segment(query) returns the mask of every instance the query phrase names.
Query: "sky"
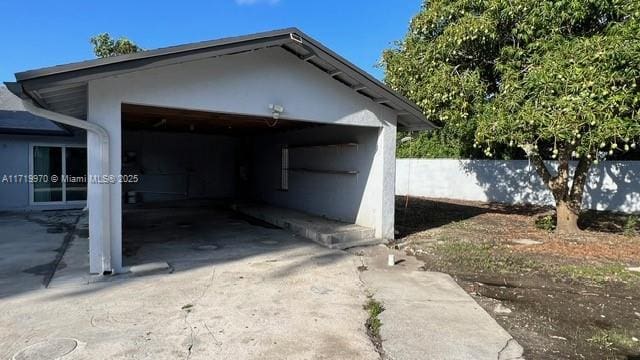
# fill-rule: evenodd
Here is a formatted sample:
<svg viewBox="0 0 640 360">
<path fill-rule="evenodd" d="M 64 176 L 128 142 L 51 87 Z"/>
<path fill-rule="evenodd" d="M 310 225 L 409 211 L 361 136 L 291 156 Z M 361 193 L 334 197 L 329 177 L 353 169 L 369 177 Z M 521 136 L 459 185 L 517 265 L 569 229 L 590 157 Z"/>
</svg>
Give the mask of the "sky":
<svg viewBox="0 0 640 360">
<path fill-rule="evenodd" d="M 13 73 L 94 58 L 89 37 L 105 31 L 116 37 L 125 36 L 144 48 L 149 49 L 289 27 L 297 27 L 309 35 L 379 79 L 383 77 L 382 70 L 377 67 L 383 51 L 405 35 L 411 17 L 420 10 L 421 0 L 326 0 L 322 1 L 296 0 L 214 0 L 180 1 L 114 0 L 102 1 L 80 0 L 0 0 L 0 11 L 2 22 L 0 33 L 0 81 L 15 81 Z"/>
</svg>

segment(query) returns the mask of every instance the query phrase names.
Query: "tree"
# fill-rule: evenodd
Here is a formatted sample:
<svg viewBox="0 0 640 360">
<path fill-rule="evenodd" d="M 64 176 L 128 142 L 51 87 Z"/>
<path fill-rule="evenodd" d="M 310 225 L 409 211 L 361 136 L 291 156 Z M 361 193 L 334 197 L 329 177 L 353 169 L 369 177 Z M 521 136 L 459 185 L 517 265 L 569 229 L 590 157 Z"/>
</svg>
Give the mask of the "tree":
<svg viewBox="0 0 640 360">
<path fill-rule="evenodd" d="M 557 216 L 557 231 L 568 233 L 579 232 L 577 221 L 590 166 L 600 160 L 635 148 L 640 136 L 640 0 L 434 0 L 425 2 L 420 12 L 412 21 L 406 38 L 394 48 L 386 51 L 383 58 L 387 83 L 417 103 L 429 119 L 442 122 L 445 127 L 459 130 L 465 141 L 470 141 L 487 156 L 494 156 L 498 147 L 521 148 L 531 160 L 537 172 L 554 196 Z M 557 170 L 544 160 L 557 160 Z M 570 170 L 570 160 L 576 160 L 575 173 Z"/>
<path fill-rule="evenodd" d="M 102 58 L 138 52 L 144 50 L 127 38 L 121 37 L 115 41 L 108 33 L 101 33 L 91 38 L 90 41 L 93 46 L 93 50 L 96 57 Z"/>
</svg>

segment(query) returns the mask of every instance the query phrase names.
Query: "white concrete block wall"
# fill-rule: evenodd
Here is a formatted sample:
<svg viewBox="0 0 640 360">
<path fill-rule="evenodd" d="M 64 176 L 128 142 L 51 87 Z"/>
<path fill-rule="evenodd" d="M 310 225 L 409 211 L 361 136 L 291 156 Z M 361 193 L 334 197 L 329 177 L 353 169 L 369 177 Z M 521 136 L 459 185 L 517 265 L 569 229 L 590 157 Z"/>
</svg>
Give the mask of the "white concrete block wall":
<svg viewBox="0 0 640 360">
<path fill-rule="evenodd" d="M 397 159 L 396 194 L 428 197 L 515 204 L 553 205 L 553 197 L 546 188 L 530 163 L 525 160 L 502 161 L 486 160 L 418 159 Z M 592 167 L 583 204 L 584 209 L 605 210 L 628 213 L 640 213 L 640 161 L 630 161 L 614 162 L 606 161 Z"/>
<path fill-rule="evenodd" d="M 222 136 L 192 133 L 176 133 L 141 131 L 124 131 L 124 153 L 134 152 L 136 156 L 135 166 L 130 169 L 140 171 L 138 183 L 124 185 L 124 191 L 138 191 L 140 200 L 147 202 L 184 199 L 203 198 L 232 198 L 235 194 L 235 164 L 237 139 L 229 136 Z M 176 146 L 181 149 L 176 152 Z"/>
</svg>

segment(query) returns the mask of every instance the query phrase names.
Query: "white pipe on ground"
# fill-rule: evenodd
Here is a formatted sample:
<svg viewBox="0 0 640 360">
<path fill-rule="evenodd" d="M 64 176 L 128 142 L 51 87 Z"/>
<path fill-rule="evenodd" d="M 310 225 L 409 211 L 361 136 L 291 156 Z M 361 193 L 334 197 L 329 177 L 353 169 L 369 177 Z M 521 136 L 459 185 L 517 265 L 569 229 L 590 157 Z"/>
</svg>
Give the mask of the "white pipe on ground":
<svg viewBox="0 0 640 360">
<path fill-rule="evenodd" d="M 109 150 L 110 146 L 109 135 L 106 129 L 97 124 L 58 113 L 38 107 L 30 100 L 22 99 L 25 110 L 37 116 L 43 117 L 55 122 L 86 130 L 95 134 L 99 137 L 101 145 L 101 176 L 109 175 L 110 171 L 110 165 Z M 103 213 L 103 218 L 101 222 L 102 241 L 101 274 L 111 274 L 113 271 L 111 260 L 111 238 L 110 234 L 111 218 L 110 189 L 110 185 L 106 182 L 100 189 L 102 201 Z"/>
</svg>

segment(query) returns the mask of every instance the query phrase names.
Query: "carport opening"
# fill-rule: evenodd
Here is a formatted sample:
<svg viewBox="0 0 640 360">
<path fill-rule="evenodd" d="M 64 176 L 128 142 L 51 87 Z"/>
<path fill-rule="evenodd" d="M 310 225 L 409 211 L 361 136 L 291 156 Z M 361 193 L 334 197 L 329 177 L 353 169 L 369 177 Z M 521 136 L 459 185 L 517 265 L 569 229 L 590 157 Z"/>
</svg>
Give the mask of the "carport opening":
<svg viewBox="0 0 640 360">
<path fill-rule="evenodd" d="M 140 247 L 149 242 L 186 241 L 205 241 L 201 245 L 213 245 L 224 233 L 223 228 L 249 220 L 255 226 L 293 226 L 285 219 L 299 216 L 295 211 L 310 217 L 296 220 L 322 225 L 324 221 L 336 221 L 346 225 L 367 221 L 367 215 L 361 208 L 366 200 L 365 193 L 380 128 L 325 124 L 287 119 L 126 104 L 122 104 L 122 172 L 125 181 L 122 185 L 123 199 L 123 254 L 127 263 L 127 257 L 136 256 Z M 361 237 L 373 237 L 373 229 L 367 227 Z M 205 240 L 206 232 L 216 227 L 216 235 Z"/>
</svg>

